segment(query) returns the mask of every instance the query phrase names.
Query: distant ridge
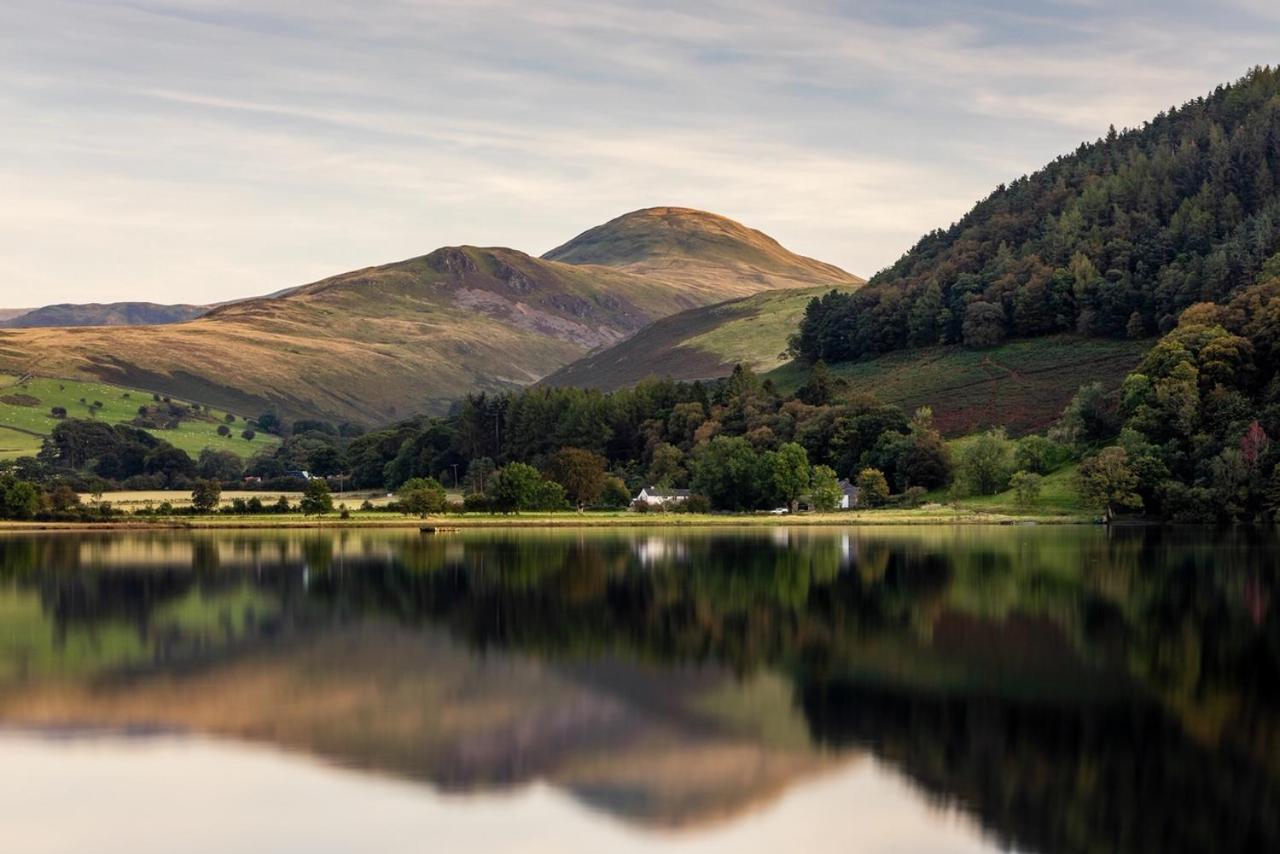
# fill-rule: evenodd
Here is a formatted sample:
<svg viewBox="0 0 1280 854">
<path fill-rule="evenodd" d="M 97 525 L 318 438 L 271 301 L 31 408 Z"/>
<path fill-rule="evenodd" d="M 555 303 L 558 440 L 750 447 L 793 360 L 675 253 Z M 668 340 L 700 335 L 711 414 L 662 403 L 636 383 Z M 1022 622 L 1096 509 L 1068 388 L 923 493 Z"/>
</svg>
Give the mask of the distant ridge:
<svg viewBox="0 0 1280 854">
<path fill-rule="evenodd" d="M 0 311 L 0 327 L 7 328 L 112 326 L 153 325 L 176 323 L 196 318 L 208 311 L 209 306 L 191 305 L 165 305 L 146 302 L 120 302 L 107 304 L 56 304 L 33 309 Z"/>
<path fill-rule="evenodd" d="M 273 409 L 288 417 L 315 416 L 377 425 L 421 412 L 440 413 L 468 392 L 509 390 L 533 383 L 590 351 L 618 343 L 654 321 L 685 310 L 774 289 L 858 283 L 862 280 L 834 267 L 788 252 L 767 236 L 720 216 L 679 208 L 658 208 L 631 213 L 584 233 L 541 259 L 502 247 L 451 246 L 403 261 L 357 270 L 267 296 L 214 307 L 197 319 L 164 326 L 0 329 L 0 372 L 94 379 L 169 393 L 242 413 Z"/>
</svg>

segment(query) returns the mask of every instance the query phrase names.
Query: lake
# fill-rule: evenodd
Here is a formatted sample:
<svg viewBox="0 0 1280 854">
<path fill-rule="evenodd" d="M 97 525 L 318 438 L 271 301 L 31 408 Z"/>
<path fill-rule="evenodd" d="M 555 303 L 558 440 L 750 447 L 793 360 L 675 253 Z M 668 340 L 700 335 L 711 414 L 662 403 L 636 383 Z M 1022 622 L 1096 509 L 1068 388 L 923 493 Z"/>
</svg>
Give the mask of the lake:
<svg viewBox="0 0 1280 854">
<path fill-rule="evenodd" d="M 499 852 L 588 851 L 1147 852 L 1280 850 L 1280 552 L 1270 535 L 1202 530 L 939 526 L 922 528 L 484 531 L 428 536 L 412 531 L 113 533 L 0 536 L 0 823 L 4 850 L 25 852 Z"/>
</svg>

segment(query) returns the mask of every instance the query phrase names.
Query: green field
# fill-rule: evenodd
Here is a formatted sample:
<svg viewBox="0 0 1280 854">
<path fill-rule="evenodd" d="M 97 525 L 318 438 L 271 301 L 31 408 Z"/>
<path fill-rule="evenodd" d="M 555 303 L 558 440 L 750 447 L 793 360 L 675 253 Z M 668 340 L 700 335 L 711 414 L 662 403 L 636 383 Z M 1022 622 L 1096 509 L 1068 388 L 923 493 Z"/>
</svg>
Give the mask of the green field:
<svg viewBox="0 0 1280 854">
<path fill-rule="evenodd" d="M 41 449 L 42 440 L 40 436 L 3 427 L 0 427 L 0 459 L 10 459 L 22 456 L 33 456 Z"/>
<path fill-rule="evenodd" d="M 34 454 L 39 450 L 43 436 L 48 435 L 59 421 L 50 414 L 53 407 L 65 407 L 69 418 L 94 418 L 109 424 L 127 423 L 137 416 L 139 406 L 154 403 L 151 392 L 101 383 L 42 378 L 31 378 L 19 384 L 17 377 L 0 375 L 0 459 Z M 229 425 L 233 431 L 229 437 L 219 436 L 216 432 L 227 412 L 215 409 L 207 418 L 185 420 L 175 429 L 160 429 L 148 431 L 195 457 L 205 448 L 231 451 L 245 458 L 279 441 L 274 437 L 261 433 L 251 442 L 239 437 L 245 426 L 243 415 L 235 412 L 236 421 Z"/>
<path fill-rule="evenodd" d="M 1069 334 L 1013 341 L 990 350 L 971 350 L 956 346 L 900 351 L 866 361 L 829 366 L 832 374 L 847 381 L 853 390 L 874 394 L 882 401 L 899 405 L 908 412 L 920 406 L 932 406 L 938 427 L 947 435 L 963 435 L 994 426 L 1005 426 L 1013 436 L 1039 431 L 1054 422 L 1081 385 L 1098 380 L 1108 389 L 1117 389 L 1127 374 L 1134 369 L 1151 342 L 1089 338 Z M 792 391 L 807 379 L 807 368 L 791 363 L 768 374 L 782 391 Z"/>
</svg>

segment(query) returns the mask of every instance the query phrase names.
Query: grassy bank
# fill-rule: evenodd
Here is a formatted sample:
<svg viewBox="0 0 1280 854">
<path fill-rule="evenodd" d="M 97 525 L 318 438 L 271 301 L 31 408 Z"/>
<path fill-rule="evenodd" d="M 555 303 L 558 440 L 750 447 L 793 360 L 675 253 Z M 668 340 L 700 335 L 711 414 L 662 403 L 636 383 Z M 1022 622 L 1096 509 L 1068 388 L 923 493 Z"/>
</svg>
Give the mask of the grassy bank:
<svg viewBox="0 0 1280 854">
<path fill-rule="evenodd" d="M 1071 515 L 1012 511 L 1008 512 L 953 506 L 929 506 L 917 509 L 893 509 L 785 515 L 753 514 L 702 514 L 613 512 L 500 514 L 442 514 L 421 519 L 375 512 L 354 512 L 345 520 L 334 514 L 318 517 L 305 517 L 300 514 L 239 516 L 225 515 L 156 517 L 129 517 L 103 522 L 79 523 L 35 522 L 0 522 L 0 531 L 46 530 L 245 529 L 335 528 L 411 528 L 430 526 L 447 529 L 516 528 L 592 528 L 615 527 L 648 528 L 721 527 L 763 527 L 970 524 L 1088 524 L 1095 520 L 1087 514 Z"/>
</svg>

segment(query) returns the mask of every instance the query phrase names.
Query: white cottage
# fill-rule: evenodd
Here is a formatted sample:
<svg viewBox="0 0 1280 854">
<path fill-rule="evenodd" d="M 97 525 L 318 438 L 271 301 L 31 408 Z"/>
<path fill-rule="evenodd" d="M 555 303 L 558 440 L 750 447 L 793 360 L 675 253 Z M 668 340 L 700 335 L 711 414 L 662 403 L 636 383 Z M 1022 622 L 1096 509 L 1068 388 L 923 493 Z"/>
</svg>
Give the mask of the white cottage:
<svg viewBox="0 0 1280 854">
<path fill-rule="evenodd" d="M 691 491 L 687 489 L 664 489 L 654 486 L 643 487 L 633 501 L 633 504 L 643 503 L 651 507 L 660 507 L 670 503 L 682 503 L 690 497 Z"/>
</svg>

